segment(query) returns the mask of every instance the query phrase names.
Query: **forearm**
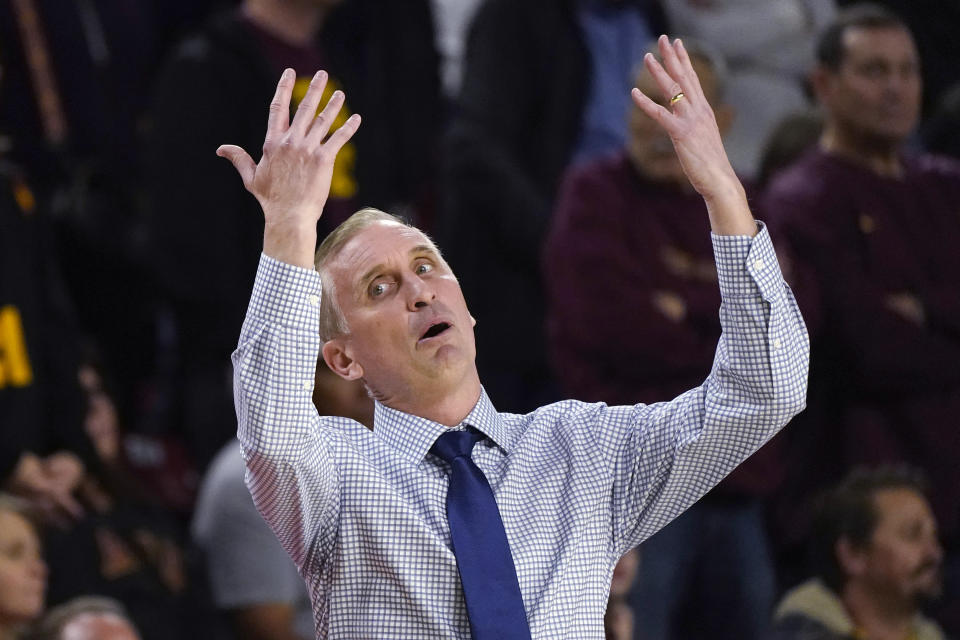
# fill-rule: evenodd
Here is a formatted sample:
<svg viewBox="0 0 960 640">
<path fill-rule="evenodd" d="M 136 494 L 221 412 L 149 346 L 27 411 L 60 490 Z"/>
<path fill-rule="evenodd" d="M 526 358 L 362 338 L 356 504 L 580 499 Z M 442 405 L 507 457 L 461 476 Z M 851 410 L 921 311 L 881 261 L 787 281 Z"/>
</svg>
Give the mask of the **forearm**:
<svg viewBox="0 0 960 640">
<path fill-rule="evenodd" d="M 789 288 L 783 282 L 767 232 L 762 230 L 756 239 L 714 237 L 722 295 L 721 318 L 723 329 L 712 372 L 704 384 L 673 401 L 639 409 L 623 454 L 626 473 L 614 494 L 622 508 L 615 533 L 625 550 L 653 534 L 705 493 L 768 440 L 804 407 L 810 347 L 804 324 Z"/>
<path fill-rule="evenodd" d="M 757 235 L 758 229 L 748 204 L 745 191 L 739 180 L 730 168 L 729 174 L 722 174 L 713 181 L 711 190 L 704 193 L 704 199 L 707 209 L 712 232 L 717 235 L 726 236 L 740 235 L 753 237 Z"/>
<path fill-rule="evenodd" d="M 247 483 L 257 507 L 297 565 L 302 566 L 314 540 L 335 515 L 338 478 L 329 451 L 327 432 L 312 402 L 316 363 L 320 346 L 317 324 L 320 289 L 319 275 L 315 272 L 278 262 L 264 255 L 261 260 L 239 346 L 233 355 L 234 373 L 234 392 L 238 421 L 238 434 L 248 469 Z"/>
</svg>

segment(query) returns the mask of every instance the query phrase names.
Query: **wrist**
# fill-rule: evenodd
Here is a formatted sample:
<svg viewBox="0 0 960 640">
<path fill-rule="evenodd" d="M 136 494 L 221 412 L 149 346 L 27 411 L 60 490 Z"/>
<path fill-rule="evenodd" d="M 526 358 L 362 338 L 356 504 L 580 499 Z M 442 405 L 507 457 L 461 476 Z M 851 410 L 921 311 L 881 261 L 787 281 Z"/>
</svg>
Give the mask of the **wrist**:
<svg viewBox="0 0 960 640">
<path fill-rule="evenodd" d="M 264 230 L 263 252 L 271 258 L 297 266 L 310 269 L 314 269 L 314 254 L 317 240 L 316 221 L 310 220 L 285 220 L 277 222 L 266 222 Z"/>
</svg>

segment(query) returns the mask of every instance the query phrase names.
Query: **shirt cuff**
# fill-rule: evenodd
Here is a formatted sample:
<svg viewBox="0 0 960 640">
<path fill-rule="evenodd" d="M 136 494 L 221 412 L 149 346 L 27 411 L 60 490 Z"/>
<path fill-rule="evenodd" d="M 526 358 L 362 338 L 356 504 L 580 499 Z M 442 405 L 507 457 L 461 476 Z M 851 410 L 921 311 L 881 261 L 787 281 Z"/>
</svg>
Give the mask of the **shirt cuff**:
<svg viewBox="0 0 960 640">
<path fill-rule="evenodd" d="M 318 329 L 319 311 L 322 286 L 319 273 L 314 270 L 292 265 L 261 254 L 252 294 L 247 314 L 288 327 Z"/>
<path fill-rule="evenodd" d="M 773 302 L 782 295 L 784 283 L 781 271 L 769 233 L 765 224 L 757 220 L 758 230 L 757 236 L 732 236 L 711 234 L 721 295 L 725 299 L 755 297 L 758 291 L 762 299 Z"/>
</svg>

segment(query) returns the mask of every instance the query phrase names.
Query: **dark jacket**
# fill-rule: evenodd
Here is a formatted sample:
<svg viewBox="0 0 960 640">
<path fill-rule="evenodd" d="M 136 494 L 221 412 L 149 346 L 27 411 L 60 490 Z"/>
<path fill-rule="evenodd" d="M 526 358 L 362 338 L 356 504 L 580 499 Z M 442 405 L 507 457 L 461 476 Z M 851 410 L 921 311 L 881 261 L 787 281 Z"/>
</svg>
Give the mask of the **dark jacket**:
<svg viewBox="0 0 960 640">
<path fill-rule="evenodd" d="M 0 486 L 7 478 L 24 451 L 42 455 L 56 449 L 71 449 L 89 460 L 92 452 L 82 429 L 83 402 L 77 381 L 77 329 L 73 312 L 61 280 L 50 231 L 26 183 L 7 165 L 0 167 Z"/>
</svg>

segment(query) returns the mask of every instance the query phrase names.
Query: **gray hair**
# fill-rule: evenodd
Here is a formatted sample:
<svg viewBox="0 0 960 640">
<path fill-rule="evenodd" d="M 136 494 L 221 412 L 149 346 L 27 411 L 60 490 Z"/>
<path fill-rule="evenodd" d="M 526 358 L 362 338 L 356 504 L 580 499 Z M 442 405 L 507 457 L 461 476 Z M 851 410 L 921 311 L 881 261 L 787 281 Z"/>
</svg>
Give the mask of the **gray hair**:
<svg viewBox="0 0 960 640">
<path fill-rule="evenodd" d="M 119 618 L 135 629 L 135 626 L 121 603 L 111 598 L 100 596 L 81 596 L 68 601 L 50 610 L 27 636 L 25 640 L 59 640 L 64 629 L 71 621 L 83 615 L 104 615 Z"/>
</svg>

